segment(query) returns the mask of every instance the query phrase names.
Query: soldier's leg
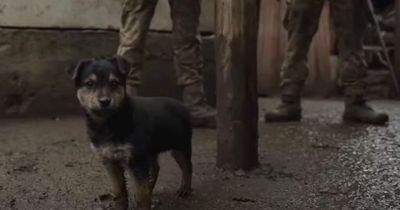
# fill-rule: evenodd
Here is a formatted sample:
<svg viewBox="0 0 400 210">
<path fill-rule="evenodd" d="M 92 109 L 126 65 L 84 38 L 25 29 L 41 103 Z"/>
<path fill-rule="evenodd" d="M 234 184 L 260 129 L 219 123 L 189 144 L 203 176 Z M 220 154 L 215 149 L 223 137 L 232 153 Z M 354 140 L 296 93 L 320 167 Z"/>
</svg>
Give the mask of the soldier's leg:
<svg viewBox="0 0 400 210">
<path fill-rule="evenodd" d="M 338 70 L 340 77 L 340 85 L 344 87 L 345 95 L 351 97 L 357 98 L 364 101 L 365 97 L 364 85 L 363 80 L 366 75 L 366 69 L 363 57 L 363 51 L 362 49 L 363 43 L 362 35 L 365 24 L 360 24 L 361 19 L 360 14 L 356 14 L 355 0 L 332 0 L 332 12 L 333 22 L 335 27 L 336 37 L 338 41 L 339 58 L 338 63 Z"/>
<path fill-rule="evenodd" d="M 344 119 L 347 120 L 368 123 L 383 124 L 388 121 L 388 116 L 382 113 L 378 113 L 366 105 L 365 88 L 364 79 L 367 74 L 363 51 L 363 35 L 367 26 L 367 8 L 366 1 L 362 0 L 332 0 L 332 13 L 336 34 L 338 41 L 339 56 L 338 71 L 340 75 L 340 84 L 343 86 L 346 99 L 345 108 Z"/>
<path fill-rule="evenodd" d="M 185 105 L 190 109 L 192 116 L 193 126 L 198 127 L 215 127 L 215 116 L 216 114 L 215 109 L 208 105 L 206 101 L 203 84 L 203 75 L 204 61 L 201 46 L 201 40 L 198 28 L 201 9 L 201 0 L 170 0 L 171 10 L 171 15 L 173 22 L 174 52 L 174 63 L 178 78 L 178 85 L 182 87 L 182 98 Z"/>
<path fill-rule="evenodd" d="M 325 0 L 293 0 L 288 6 L 287 14 L 284 22 L 285 26 L 288 31 L 288 43 L 287 54 L 281 69 L 281 103 L 276 110 L 266 113 L 265 118 L 266 122 L 283 121 L 297 121 L 301 119 L 301 107 L 300 102 L 301 92 L 308 74 L 307 57 L 313 37 L 317 31 L 320 17 Z"/>
<path fill-rule="evenodd" d="M 123 0 L 121 21 L 120 38 L 120 42 L 117 54 L 123 57 L 130 62 L 131 66 L 127 76 L 127 92 L 131 95 L 136 95 L 136 90 L 140 83 L 144 59 L 144 49 L 147 31 L 148 31 L 154 12 L 158 0 Z"/>
</svg>

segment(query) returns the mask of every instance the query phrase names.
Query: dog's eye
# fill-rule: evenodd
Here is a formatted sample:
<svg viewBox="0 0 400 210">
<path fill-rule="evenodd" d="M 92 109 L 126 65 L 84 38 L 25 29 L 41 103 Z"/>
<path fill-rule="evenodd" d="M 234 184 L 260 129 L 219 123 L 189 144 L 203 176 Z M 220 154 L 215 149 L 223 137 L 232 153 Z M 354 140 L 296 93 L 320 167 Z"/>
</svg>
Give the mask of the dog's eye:
<svg viewBox="0 0 400 210">
<path fill-rule="evenodd" d="M 88 88 L 93 88 L 95 84 L 93 81 L 89 81 L 85 83 L 85 86 Z"/>
<path fill-rule="evenodd" d="M 116 87 L 120 85 L 120 82 L 115 80 L 114 80 L 112 81 L 111 82 L 111 86 Z"/>
</svg>

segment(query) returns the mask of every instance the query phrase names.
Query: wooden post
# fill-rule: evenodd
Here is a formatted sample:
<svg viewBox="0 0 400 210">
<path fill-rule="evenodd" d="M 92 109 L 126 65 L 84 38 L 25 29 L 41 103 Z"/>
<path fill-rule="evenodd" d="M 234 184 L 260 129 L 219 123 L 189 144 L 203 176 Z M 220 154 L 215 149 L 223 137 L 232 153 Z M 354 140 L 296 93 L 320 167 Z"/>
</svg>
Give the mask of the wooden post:
<svg viewBox="0 0 400 210">
<path fill-rule="evenodd" d="M 216 0 L 216 55 L 217 77 L 218 143 L 217 154 L 217 166 L 221 168 L 235 170 L 250 170 L 258 167 L 258 116 L 257 93 L 257 41 L 259 4 L 259 0 Z"/>
<path fill-rule="evenodd" d="M 395 56 L 394 68 L 395 75 L 394 75 L 396 78 L 398 83 L 400 80 L 400 0 L 396 0 L 395 3 L 395 15 L 396 19 L 395 30 Z M 399 94 L 398 92 L 397 94 Z"/>
</svg>

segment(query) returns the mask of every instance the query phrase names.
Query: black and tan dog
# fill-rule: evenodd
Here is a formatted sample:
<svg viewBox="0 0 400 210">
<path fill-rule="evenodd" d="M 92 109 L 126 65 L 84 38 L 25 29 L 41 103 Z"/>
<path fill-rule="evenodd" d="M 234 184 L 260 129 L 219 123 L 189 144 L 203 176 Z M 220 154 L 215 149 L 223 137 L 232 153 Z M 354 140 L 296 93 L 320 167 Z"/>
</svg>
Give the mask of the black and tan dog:
<svg viewBox="0 0 400 210">
<path fill-rule="evenodd" d="M 93 149 L 101 159 L 111 177 L 117 209 L 128 209 L 128 196 L 124 174 L 124 171 L 128 171 L 135 181 L 136 187 L 136 202 L 138 209 L 151 209 L 151 196 L 159 173 L 158 155 L 165 151 L 171 151 L 182 172 L 182 180 L 180 188 L 177 192 L 179 196 L 187 196 L 191 190 L 192 169 L 191 156 L 191 142 L 192 130 L 190 120 L 190 115 L 186 108 L 177 101 L 166 98 L 153 98 L 131 97 L 126 94 L 125 87 L 126 62 L 119 58 L 111 58 L 107 59 L 97 59 L 82 61 L 74 68 L 69 71 L 75 83 L 78 99 L 86 114 L 88 134 L 90 138 Z"/>
</svg>

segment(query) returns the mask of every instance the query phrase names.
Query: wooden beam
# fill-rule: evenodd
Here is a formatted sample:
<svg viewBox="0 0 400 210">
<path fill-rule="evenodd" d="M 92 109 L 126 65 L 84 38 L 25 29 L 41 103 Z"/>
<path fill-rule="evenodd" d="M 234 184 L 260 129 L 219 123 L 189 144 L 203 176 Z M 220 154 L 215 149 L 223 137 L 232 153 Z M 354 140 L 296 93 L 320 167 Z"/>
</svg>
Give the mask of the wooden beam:
<svg viewBox="0 0 400 210">
<path fill-rule="evenodd" d="M 393 68 L 395 75 L 394 75 L 396 78 L 398 83 L 400 80 L 400 0 L 395 0 L 395 11 L 396 15 L 395 34 L 395 57 L 394 68 Z M 399 95 L 399 92 L 398 93 Z"/>
<path fill-rule="evenodd" d="M 216 0 L 216 55 L 217 77 L 218 142 L 217 155 L 217 166 L 221 168 L 235 170 L 250 170 L 258 167 L 258 114 L 257 91 L 257 43 L 259 0 Z"/>
</svg>

